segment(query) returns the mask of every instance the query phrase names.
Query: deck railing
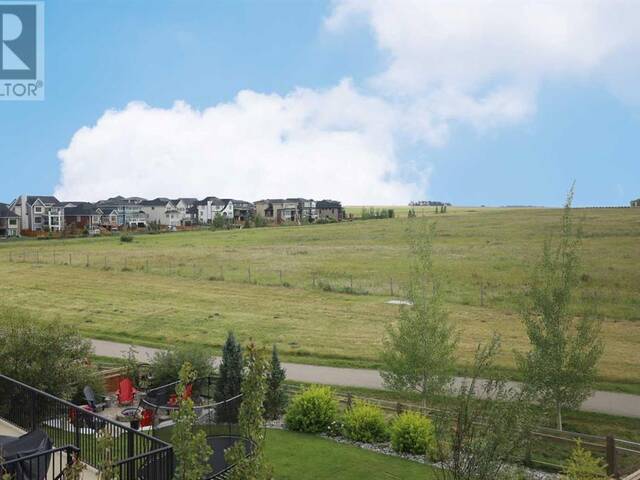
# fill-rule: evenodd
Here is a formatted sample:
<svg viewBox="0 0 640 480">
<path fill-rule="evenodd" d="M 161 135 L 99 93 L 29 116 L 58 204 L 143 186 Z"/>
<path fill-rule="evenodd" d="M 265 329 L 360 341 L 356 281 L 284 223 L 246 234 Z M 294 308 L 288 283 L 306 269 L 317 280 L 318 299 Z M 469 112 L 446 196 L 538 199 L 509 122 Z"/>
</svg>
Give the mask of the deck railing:
<svg viewBox="0 0 640 480">
<path fill-rule="evenodd" d="M 2 461 L 0 458 L 0 477 L 6 474 L 10 476 L 11 480 L 30 480 L 34 478 L 45 480 L 59 480 L 64 478 L 65 469 L 74 462 L 74 458 L 79 452 L 77 448 L 71 445 L 67 445 L 62 447 L 44 451 L 25 456 L 9 461 Z"/>
<path fill-rule="evenodd" d="M 0 418 L 26 431 L 41 429 L 47 433 L 55 446 L 70 445 L 78 449 L 80 459 L 85 463 L 95 468 L 100 468 L 102 461 L 102 453 L 98 445 L 98 432 L 102 430 L 108 432 L 113 439 L 114 448 L 113 457 L 118 478 L 122 480 L 168 480 L 173 477 L 174 465 L 173 449 L 171 445 L 120 423 L 112 421 L 52 395 L 0 374 Z"/>
</svg>

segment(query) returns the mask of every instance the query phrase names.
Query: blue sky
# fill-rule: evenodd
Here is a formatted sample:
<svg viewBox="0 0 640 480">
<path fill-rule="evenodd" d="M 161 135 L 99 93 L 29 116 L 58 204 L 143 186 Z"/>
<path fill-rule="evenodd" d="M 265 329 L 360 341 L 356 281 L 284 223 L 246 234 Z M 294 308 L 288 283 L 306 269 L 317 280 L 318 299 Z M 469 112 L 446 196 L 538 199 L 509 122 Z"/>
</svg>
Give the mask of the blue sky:
<svg viewBox="0 0 640 480">
<path fill-rule="evenodd" d="M 456 18 L 436 7 L 419 12 L 410 3 L 389 13 L 376 1 L 364 7 L 356 2 L 290 1 L 269 2 L 141 1 L 45 1 L 46 99 L 41 102 L 0 102 L 2 183 L 0 201 L 9 201 L 19 193 L 55 194 L 72 200 L 116 194 L 153 196 L 210 195 L 256 198 L 293 195 L 340 198 L 350 203 L 403 203 L 410 199 L 437 199 L 465 205 L 559 205 L 574 178 L 577 183 L 576 205 L 618 205 L 640 196 L 640 103 L 628 86 L 637 73 L 637 55 L 618 60 L 640 45 L 633 31 L 635 9 L 625 12 L 631 26 L 616 27 L 616 45 L 601 49 L 619 19 L 589 20 L 562 37 L 567 44 L 550 46 L 516 38 L 512 43 L 521 51 L 487 49 L 468 32 L 455 31 L 453 41 L 442 44 Z M 437 25 L 435 37 L 425 38 L 410 19 L 421 16 Z M 497 32 L 487 46 L 507 44 L 514 31 Z M 574 45 L 599 34 L 599 43 Z M 524 27 L 538 28 L 533 14 Z M 496 30 L 489 17 L 480 26 Z M 541 12 L 561 17 L 572 12 Z M 108 121 L 95 125 L 109 110 Z M 184 101 L 189 107 L 175 107 L 175 101 Z"/>
</svg>

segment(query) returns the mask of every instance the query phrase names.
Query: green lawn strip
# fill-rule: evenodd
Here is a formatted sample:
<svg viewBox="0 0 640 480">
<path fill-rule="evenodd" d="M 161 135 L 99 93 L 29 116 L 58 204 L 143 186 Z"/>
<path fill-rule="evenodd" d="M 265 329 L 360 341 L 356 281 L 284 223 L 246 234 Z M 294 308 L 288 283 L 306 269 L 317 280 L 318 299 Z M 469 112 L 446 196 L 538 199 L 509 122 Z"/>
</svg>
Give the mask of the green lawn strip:
<svg viewBox="0 0 640 480">
<path fill-rule="evenodd" d="M 350 445 L 339 444 L 331 440 L 317 436 L 278 430 L 268 430 L 266 440 L 266 458 L 273 465 L 276 478 L 280 480 L 346 480 L 401 479 L 405 480 L 416 479 L 425 480 L 436 477 L 430 467 L 414 462 L 369 451 Z"/>
</svg>

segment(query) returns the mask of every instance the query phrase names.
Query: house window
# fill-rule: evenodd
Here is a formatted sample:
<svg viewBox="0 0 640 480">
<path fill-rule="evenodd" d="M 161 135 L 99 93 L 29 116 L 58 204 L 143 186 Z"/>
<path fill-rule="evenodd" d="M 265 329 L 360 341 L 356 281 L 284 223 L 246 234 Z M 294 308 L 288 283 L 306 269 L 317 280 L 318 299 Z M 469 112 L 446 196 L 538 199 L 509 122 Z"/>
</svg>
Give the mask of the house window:
<svg viewBox="0 0 640 480">
<path fill-rule="evenodd" d="M 35 217 L 34 220 L 34 222 L 38 224 L 42 223 L 42 217 Z"/>
<path fill-rule="evenodd" d="M 35 207 L 34 208 L 34 213 L 42 213 L 43 210 L 42 207 L 37 206 Z"/>
<path fill-rule="evenodd" d="M 17 226 L 17 219 L 9 219 L 9 225 L 12 226 Z"/>
</svg>

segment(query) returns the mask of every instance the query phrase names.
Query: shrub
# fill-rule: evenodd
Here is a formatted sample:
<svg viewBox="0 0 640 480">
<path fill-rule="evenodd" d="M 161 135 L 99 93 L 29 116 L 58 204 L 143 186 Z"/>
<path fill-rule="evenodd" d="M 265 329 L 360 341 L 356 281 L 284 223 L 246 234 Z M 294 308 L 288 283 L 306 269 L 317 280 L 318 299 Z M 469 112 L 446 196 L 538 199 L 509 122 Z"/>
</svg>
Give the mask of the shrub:
<svg viewBox="0 0 640 480">
<path fill-rule="evenodd" d="M 354 406 L 345 413 L 343 419 L 343 432 L 345 436 L 351 440 L 370 443 L 376 443 L 386 441 L 389 437 L 387 425 L 382 410 L 378 407 L 365 402 L 356 402 Z"/>
<path fill-rule="evenodd" d="M 285 419 L 286 427 L 291 430 L 309 433 L 316 433 L 325 432 L 336 418 L 338 410 L 338 403 L 331 388 L 324 386 L 311 386 L 300 393 L 293 398 L 288 409 Z"/>
<path fill-rule="evenodd" d="M 77 330 L 72 326 L 68 325 L 61 326 L 58 321 L 39 321 L 26 312 L 11 307 L 3 306 L 0 310 L 0 373 L 57 396 L 69 400 L 79 393 L 85 385 L 91 385 L 98 395 L 105 390 L 96 369 L 89 364 L 92 348 L 90 341 L 81 337 Z"/>
<path fill-rule="evenodd" d="M 120 241 L 124 243 L 128 243 L 133 242 L 134 238 L 132 235 L 125 233 L 120 236 Z"/>
<path fill-rule="evenodd" d="M 196 372 L 198 377 L 205 377 L 213 374 L 212 358 L 206 350 L 192 346 L 187 347 L 175 347 L 169 350 L 156 352 L 150 364 L 150 387 L 153 388 L 174 382 L 179 379 L 180 371 L 184 363 L 190 363 Z"/>
<path fill-rule="evenodd" d="M 391 430 L 391 443 L 394 450 L 401 453 L 408 453 L 420 455 L 433 452 L 435 445 L 435 429 L 430 419 L 416 412 L 411 411 L 407 411 L 398 416 L 392 425 Z"/>
<path fill-rule="evenodd" d="M 598 480 L 607 477 L 605 468 L 600 459 L 594 457 L 591 452 L 583 448 L 579 439 L 576 446 L 572 451 L 571 455 L 564 468 L 563 472 L 568 480 Z"/>
</svg>

